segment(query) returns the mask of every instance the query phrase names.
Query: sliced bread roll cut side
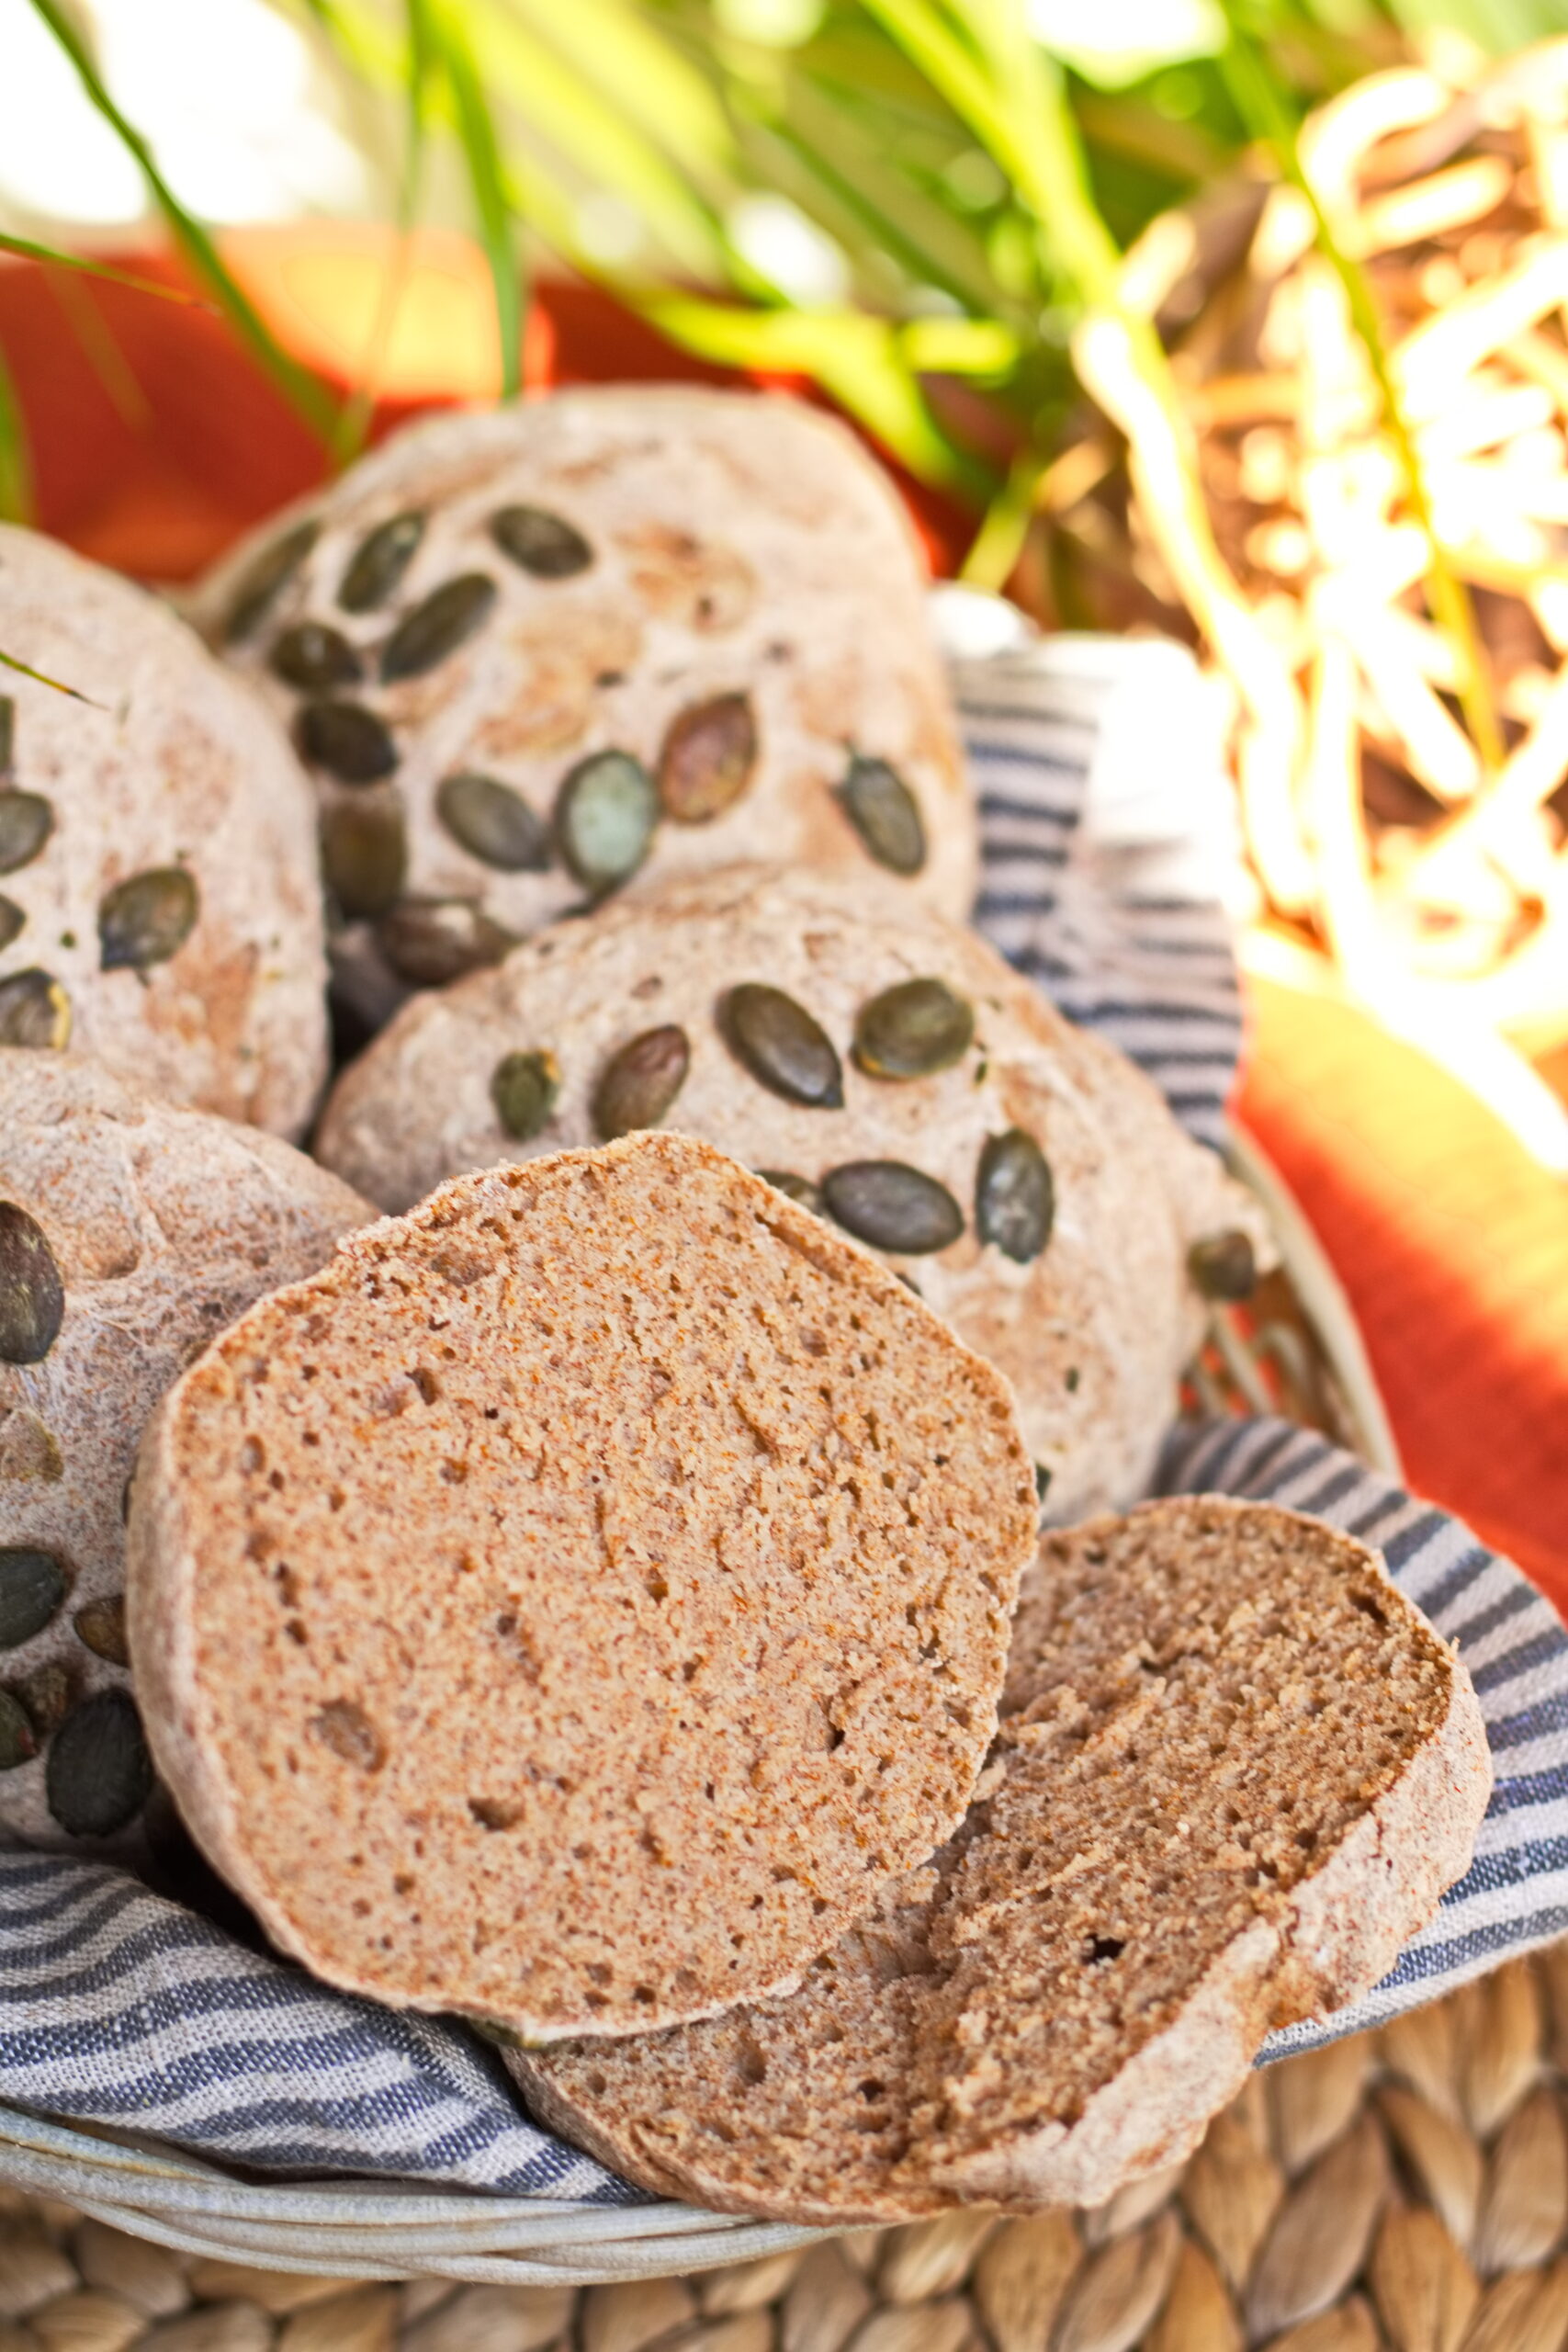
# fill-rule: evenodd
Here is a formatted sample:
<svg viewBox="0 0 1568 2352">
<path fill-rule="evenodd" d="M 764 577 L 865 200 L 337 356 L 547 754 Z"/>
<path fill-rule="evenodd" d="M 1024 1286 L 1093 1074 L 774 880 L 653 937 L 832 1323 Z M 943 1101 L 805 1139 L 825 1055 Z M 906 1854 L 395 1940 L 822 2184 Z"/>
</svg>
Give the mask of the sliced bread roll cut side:
<svg viewBox="0 0 1568 2352">
<path fill-rule="evenodd" d="M 1019 1577 L 1034 1544 L 1033 1482 L 1007 1387 L 876 1261 L 706 1145 L 663 1134 L 461 1180 L 348 1242 L 326 1270 L 243 1317 L 181 1380 L 141 1454 L 132 1501 L 130 1631 L 154 1752 L 197 1842 L 285 1949 L 328 1981 L 395 2004 L 471 2014 L 527 2036 L 626 2033 L 788 1984 L 903 1871 L 923 1860 L 961 1821 L 992 1736 Z"/>
<path fill-rule="evenodd" d="M 1492 1780 L 1480 1708 L 1463 1668 L 1359 1544 L 1282 1509 L 1203 1498 L 1163 1502 L 1046 1538 L 1023 1583 L 996 1745 L 964 1828 L 931 1867 L 906 1879 L 785 1997 L 609 2050 L 573 2046 L 507 2054 L 532 2107 L 545 2120 L 643 2185 L 718 2208 L 824 2224 L 903 2220 L 969 2200 L 1018 2209 L 1102 2201 L 1133 2177 L 1182 2157 L 1243 2080 L 1267 2032 L 1368 1990 L 1467 1865 Z"/>
</svg>

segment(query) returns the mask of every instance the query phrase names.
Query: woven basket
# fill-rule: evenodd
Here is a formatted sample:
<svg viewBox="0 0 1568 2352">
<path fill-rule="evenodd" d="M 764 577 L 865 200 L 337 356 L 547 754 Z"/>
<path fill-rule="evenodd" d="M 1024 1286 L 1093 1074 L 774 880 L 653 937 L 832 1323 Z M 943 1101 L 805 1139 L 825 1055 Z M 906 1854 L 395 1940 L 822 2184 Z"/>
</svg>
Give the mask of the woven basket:
<svg viewBox="0 0 1568 2352">
<path fill-rule="evenodd" d="M 434 2278 L 533 2287 L 669 2278 L 710 2267 L 779 2258 L 823 2233 L 709 2213 L 671 2201 L 629 2210 L 370 2181 L 282 2187 L 248 2179 L 158 2144 L 91 2127 L 41 2121 L 0 2107 L 0 2181 L 184 2253 L 343 2279 Z M 1190 1381 L 1190 1398 L 1203 1410 L 1283 1412 L 1313 1423 L 1378 1467 L 1397 1476 L 1399 1463 L 1348 1303 L 1303 1216 L 1255 1145 L 1237 1142 L 1235 1164 L 1269 1212 L 1284 1261 L 1246 1309 L 1217 1309 Z M 0 2352 L 28 2352 L 3 2343 L 6 2313 L 4 2244 L 0 2242 Z M 584 2352 L 637 2352 L 619 2338 Z M 45 2352 L 96 2352 L 73 2338 Z M 788 2352 L 838 2352 L 838 2346 L 802 2342 Z M 879 2352 L 928 2352 L 898 2339 Z M 509 2337 L 492 2352 L 527 2352 Z M 971 2220 L 961 2214 L 952 2225 L 960 2235 Z M 961 2352 L 957 2342 L 929 2352 Z"/>
</svg>

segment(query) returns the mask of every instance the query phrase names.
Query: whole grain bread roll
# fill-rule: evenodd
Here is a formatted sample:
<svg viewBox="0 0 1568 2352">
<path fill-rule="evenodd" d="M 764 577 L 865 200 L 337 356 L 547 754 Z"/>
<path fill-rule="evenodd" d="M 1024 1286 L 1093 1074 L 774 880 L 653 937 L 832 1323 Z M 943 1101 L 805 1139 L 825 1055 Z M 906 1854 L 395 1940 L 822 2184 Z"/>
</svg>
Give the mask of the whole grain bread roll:
<svg viewBox="0 0 1568 2352">
<path fill-rule="evenodd" d="M 653 1135 L 457 1181 L 411 1215 L 349 1238 L 323 1272 L 252 1309 L 181 1378 L 143 1445 L 131 1505 L 129 1633 L 154 1755 L 198 1844 L 282 1947 L 327 1981 L 396 2005 L 470 2013 L 526 2035 L 623 2034 L 790 1983 L 901 1871 L 924 1859 L 961 1819 L 993 1728 L 1018 1578 L 1032 1549 L 1033 1487 L 1006 1386 L 869 1255 L 701 1142 Z"/>
<path fill-rule="evenodd" d="M 1154 1087 L 1114 1050 L 1067 1023 L 982 942 L 931 912 L 813 876 L 742 869 L 697 878 L 542 934 L 491 970 L 409 1005 L 338 1082 L 317 1133 L 318 1155 L 383 1205 L 401 1209 L 456 1171 L 590 1142 L 624 1125 L 660 1125 L 702 1136 L 874 1243 L 967 1343 L 1007 1374 L 1053 1518 L 1134 1501 L 1143 1491 L 1204 1316 L 1198 1277 L 1215 1262 L 1233 1279 L 1269 1247 L 1260 1217 L 1213 1154 L 1183 1135 Z"/>
<path fill-rule="evenodd" d="M 126 1490 L 141 1433 L 158 1400 L 196 1352 L 259 1295 L 318 1268 L 341 1235 L 375 1216 L 368 1204 L 288 1144 L 263 1133 L 137 1095 L 96 1062 L 0 1047 L 0 1828 L 39 1845 L 132 1850 L 151 1779 L 128 1672 L 123 1600 Z"/>
<path fill-rule="evenodd" d="M 1211 2116 L 1240 2088 L 1268 2030 L 1338 2006 L 1371 1987 L 1468 1863 L 1492 1780 L 1481 1711 L 1464 1669 L 1362 1546 L 1318 1523 L 1271 1507 L 1204 1498 L 1157 1503 L 1046 1539 L 1024 1582 L 994 1752 L 962 1833 L 818 1962 L 795 1994 L 659 2036 L 508 2053 L 508 2064 L 538 2118 L 642 2186 L 712 2207 L 806 2223 L 891 2222 L 971 2200 L 1010 2209 L 1100 2203 L 1135 2177 L 1187 2156 Z"/>
<path fill-rule="evenodd" d="M 338 983 L 367 1019 L 378 1020 L 408 991 L 497 959 L 512 941 L 612 890 L 750 858 L 887 878 L 908 896 L 966 917 L 976 871 L 976 827 L 944 684 L 924 614 L 920 553 L 901 503 L 846 428 L 785 397 L 640 386 L 576 390 L 499 412 L 448 413 L 408 428 L 350 470 L 328 493 L 273 521 L 222 564 L 197 602 L 202 624 L 293 728 L 320 790 Z"/>
<path fill-rule="evenodd" d="M 0 646 L 82 700 L 11 670 L 0 672 L 0 1046 L 71 1049 L 94 1056 L 133 1088 L 294 1137 L 307 1125 L 327 1071 L 326 975 L 315 823 L 310 786 L 276 720 L 209 653 L 186 623 L 141 589 L 31 532 L 0 525 Z"/>
</svg>

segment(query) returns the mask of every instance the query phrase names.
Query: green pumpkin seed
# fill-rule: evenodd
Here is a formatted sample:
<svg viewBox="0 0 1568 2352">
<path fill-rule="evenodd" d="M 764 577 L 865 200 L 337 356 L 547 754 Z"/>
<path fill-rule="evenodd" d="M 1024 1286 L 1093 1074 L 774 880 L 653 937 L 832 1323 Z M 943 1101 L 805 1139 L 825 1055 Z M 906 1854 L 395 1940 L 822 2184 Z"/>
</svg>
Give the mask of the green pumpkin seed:
<svg viewBox="0 0 1568 2352">
<path fill-rule="evenodd" d="M 70 1712 L 77 1692 L 77 1683 L 68 1668 L 58 1660 L 48 1660 L 17 1681 L 16 1692 L 39 1736 L 48 1736 L 57 1730 Z"/>
<path fill-rule="evenodd" d="M 1034 1480 L 1037 1500 L 1043 1503 L 1048 1494 L 1053 1476 L 1051 1469 L 1043 1464 L 1036 1463 L 1034 1466 Z"/>
<path fill-rule="evenodd" d="M 469 573 L 445 582 L 402 618 L 382 650 L 379 676 L 385 684 L 424 674 L 443 662 L 486 623 L 497 596 L 496 583 L 486 574 Z"/>
<path fill-rule="evenodd" d="M 574 765 L 561 783 L 554 813 L 555 837 L 562 857 L 576 879 L 599 897 L 627 880 L 642 864 L 651 842 L 659 809 L 654 784 L 639 762 L 624 752 L 610 750 L 594 754 Z"/>
<path fill-rule="evenodd" d="M 475 901 L 461 899 L 408 899 L 389 911 L 378 926 L 377 940 L 392 968 L 414 988 L 440 987 L 474 970 L 498 964 L 518 942 L 515 935 L 492 921 Z"/>
<path fill-rule="evenodd" d="M 1235 1303 L 1248 1299 L 1256 1286 L 1258 1274 L 1254 1248 L 1248 1236 L 1241 1229 L 1228 1229 L 1194 1242 L 1189 1250 L 1187 1262 L 1191 1281 L 1203 1297 L 1216 1303 Z"/>
<path fill-rule="evenodd" d="M 45 1779 L 46 1799 L 52 1817 L 72 1836 L 105 1838 L 125 1826 L 145 1804 L 153 1783 L 152 1770 L 135 1702 L 125 1690 L 112 1688 L 88 1698 L 73 1712 L 56 1734 L 49 1750 Z"/>
<path fill-rule="evenodd" d="M 840 1057 L 823 1029 L 805 1008 L 781 989 L 764 983 L 741 983 L 729 990 L 721 1010 L 720 1029 L 732 1053 L 759 1082 L 782 1098 L 811 1107 L 840 1108 L 843 1102 Z"/>
<path fill-rule="evenodd" d="M 186 940 L 197 919 L 199 901 L 196 880 L 183 867 L 152 869 L 127 878 L 106 893 L 99 905 L 98 926 L 101 967 L 106 971 L 128 967 L 142 972 L 173 957 Z"/>
<path fill-rule="evenodd" d="M 371 531 L 361 542 L 344 571 L 336 599 L 343 609 L 355 614 L 378 609 L 393 595 L 423 537 L 427 518 L 423 512 L 410 510 L 395 515 Z"/>
<path fill-rule="evenodd" d="M 336 629 L 316 621 L 305 621 L 285 631 L 275 642 L 268 662 L 274 674 L 288 684 L 309 693 L 321 694 L 357 681 L 363 673 L 361 656 L 348 639 Z"/>
<path fill-rule="evenodd" d="M 678 715 L 666 732 L 657 765 L 660 796 L 665 812 L 677 822 L 694 824 L 710 821 L 728 809 L 745 790 L 754 773 L 759 749 L 756 723 L 748 695 L 732 692 L 688 707 Z"/>
<path fill-rule="evenodd" d="M 28 865 L 39 854 L 53 828 L 53 812 L 51 803 L 43 796 L 14 789 L 0 791 L 0 873 L 10 873 Z"/>
<path fill-rule="evenodd" d="M 307 703 L 297 715 L 295 739 L 303 758 L 350 784 L 369 784 L 389 775 L 398 764 L 399 755 L 390 731 L 376 713 L 352 701 L 329 699 Z"/>
<path fill-rule="evenodd" d="M 0 781 L 7 778 L 13 771 L 15 744 L 15 702 L 11 696 L 0 695 Z"/>
<path fill-rule="evenodd" d="M 16 1648 L 44 1628 L 66 1598 L 67 1583 L 60 1560 L 51 1552 L 29 1546 L 0 1547 L 0 1650 Z"/>
<path fill-rule="evenodd" d="M 820 1188 L 807 1179 L 792 1171 L 765 1169 L 756 1171 L 762 1180 L 801 1205 L 820 1216 L 826 1215 L 826 1206 Z"/>
<path fill-rule="evenodd" d="M 30 967 L 0 980 L 0 1045 L 42 1050 L 64 1050 L 73 1028 L 70 1001 L 62 986 L 39 967 Z"/>
<path fill-rule="evenodd" d="M 917 801 L 899 774 L 886 761 L 854 754 L 843 783 L 837 789 L 837 798 L 871 856 L 891 871 L 906 876 L 919 872 L 925 864 L 927 850 L 923 822 Z"/>
<path fill-rule="evenodd" d="M 0 951 L 9 946 L 24 929 L 27 919 L 23 910 L 8 898 L 0 894 Z"/>
<path fill-rule="evenodd" d="M 655 1126 L 672 1105 L 685 1080 L 689 1066 L 689 1042 L 682 1027 L 670 1023 L 640 1034 L 618 1050 L 602 1073 L 593 1099 L 592 1113 L 595 1130 L 605 1142 L 630 1131 Z"/>
<path fill-rule="evenodd" d="M 323 881 L 344 918 L 375 920 L 395 905 L 403 887 L 408 861 L 403 808 L 390 797 L 337 801 L 322 816 L 321 836 Z"/>
<path fill-rule="evenodd" d="M 867 1075 L 888 1080 L 912 1080 L 948 1069 L 963 1058 L 974 1037 L 974 1008 L 936 978 L 912 978 L 884 990 L 862 1008 L 856 1023 L 853 1057 Z"/>
<path fill-rule="evenodd" d="M 1052 1234 L 1055 1210 L 1054 1181 L 1050 1167 L 1034 1138 L 1016 1126 L 999 1136 L 988 1137 L 981 1151 L 977 1170 L 975 1204 L 976 1229 L 982 1243 L 993 1244 L 1016 1263 L 1029 1263 L 1044 1250 Z"/>
<path fill-rule="evenodd" d="M 124 1595 L 117 1594 L 89 1603 L 74 1614 L 73 1622 L 77 1636 L 91 1652 L 110 1663 L 123 1668 L 130 1665 L 126 1632 Z"/>
<path fill-rule="evenodd" d="M 550 842 L 547 827 L 515 788 L 480 773 L 462 773 L 446 776 L 438 787 L 435 801 L 437 817 L 457 842 L 480 862 L 502 871 L 546 871 L 550 864 Z"/>
<path fill-rule="evenodd" d="M 232 594 L 222 626 L 222 636 L 227 642 L 238 641 L 253 631 L 314 546 L 321 529 L 319 520 L 311 519 L 299 524 L 263 549 L 245 571 Z"/>
<path fill-rule="evenodd" d="M 520 1051 L 508 1054 L 496 1065 L 491 1082 L 491 1098 L 502 1125 L 510 1136 L 521 1141 L 532 1140 L 545 1127 L 559 1095 L 560 1073 L 554 1057 L 548 1051 Z"/>
<path fill-rule="evenodd" d="M 34 1218 L 15 1202 L 0 1201 L 0 1363 L 32 1364 L 46 1358 L 58 1335 L 63 1316 L 64 1290 L 60 1271 L 45 1234 Z"/>
<path fill-rule="evenodd" d="M 557 580 L 574 576 L 589 567 L 593 560 L 592 548 L 580 532 L 563 518 L 546 510 L 525 504 L 513 504 L 497 511 L 489 526 L 496 547 L 513 561 L 536 578 Z"/>
<path fill-rule="evenodd" d="M 829 1213 L 846 1231 L 873 1247 L 903 1254 L 928 1254 L 947 1248 L 964 1232 L 964 1214 L 951 1193 L 942 1184 L 904 1163 L 888 1160 L 852 1161 L 827 1173 L 821 1186 Z"/>
<path fill-rule="evenodd" d="M 32 1721 L 17 1697 L 8 1690 L 0 1690 L 0 1771 L 14 1770 L 38 1754 L 39 1743 Z"/>
<path fill-rule="evenodd" d="M 362 1707 L 351 1701 L 332 1701 L 310 1720 L 309 1731 L 340 1759 L 369 1773 L 379 1770 L 386 1758 L 385 1744 L 373 1721 Z"/>
</svg>

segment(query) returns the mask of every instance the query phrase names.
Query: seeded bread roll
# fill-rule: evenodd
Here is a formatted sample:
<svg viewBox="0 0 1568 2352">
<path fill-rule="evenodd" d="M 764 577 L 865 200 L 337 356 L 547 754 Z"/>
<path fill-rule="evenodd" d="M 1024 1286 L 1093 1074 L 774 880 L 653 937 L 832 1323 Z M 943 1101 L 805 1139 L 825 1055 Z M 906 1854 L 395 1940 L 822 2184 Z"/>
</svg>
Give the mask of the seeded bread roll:
<svg viewBox="0 0 1568 2352">
<path fill-rule="evenodd" d="M 456 1182 L 412 1214 L 350 1239 L 322 1273 L 253 1309 L 181 1379 L 142 1450 L 131 1505 L 130 1633 L 154 1753 L 197 1841 L 284 1948 L 325 1980 L 397 2005 L 473 2013 L 530 2036 L 626 2033 L 791 1982 L 898 1873 L 929 1854 L 961 1819 L 992 1732 L 1019 1576 L 1032 1549 L 1033 1487 L 1006 1387 L 866 1253 L 700 1142 L 653 1136 Z"/>
<path fill-rule="evenodd" d="M 1155 1504 L 1045 1540 L 1023 1583 L 997 1743 L 964 1832 L 818 1962 L 795 1995 L 658 2036 L 507 2055 L 537 2116 L 643 2186 L 716 2208 L 806 2223 L 886 2222 L 974 2200 L 1011 2209 L 1100 2202 L 1140 2174 L 1182 2159 L 1243 2081 L 1268 2030 L 1353 1999 L 1376 1982 L 1468 1863 L 1492 1778 L 1480 1708 L 1463 1668 L 1361 1545 L 1293 1512 L 1208 1498 Z"/>
<path fill-rule="evenodd" d="M 367 1019 L 380 1019 L 406 992 L 497 959 L 519 937 L 615 888 L 751 858 L 889 878 L 909 896 L 966 917 L 976 867 L 975 822 L 940 666 L 926 626 L 920 554 L 900 502 L 849 432 L 815 410 L 781 397 L 643 386 L 572 390 L 515 408 L 426 419 L 360 462 L 327 494 L 267 526 L 223 564 L 198 599 L 202 624 L 291 725 L 321 790 L 326 873 L 340 923 L 333 947 L 339 983 Z"/>
<path fill-rule="evenodd" d="M 125 1492 L 141 1430 L 157 1402 L 194 1353 L 263 1292 L 316 1269 L 344 1232 L 375 1216 L 368 1204 L 290 1147 L 260 1132 L 136 1096 L 97 1064 L 75 1057 L 0 1048 L 0 1828 L 39 1845 L 134 1848 L 151 1777 L 127 1670 L 123 1604 Z"/>
<path fill-rule="evenodd" d="M 307 1124 L 327 1071 L 325 968 L 315 825 L 309 785 L 275 720 L 215 662 L 186 626 L 149 594 L 37 534 L 0 525 L 0 647 L 88 700 L 74 699 L 13 671 L 0 671 L 0 1045 L 89 1052 L 130 1084 L 163 1098 L 296 1137 Z"/>
<path fill-rule="evenodd" d="M 1154 1088 L 1111 1048 L 1069 1024 L 982 942 L 929 912 L 813 876 L 742 870 L 698 878 L 539 936 L 490 971 L 408 1006 L 339 1082 L 318 1129 L 318 1156 L 382 1204 L 400 1210 L 448 1175 L 653 1124 L 698 1134 L 824 1210 L 891 1261 L 969 1345 L 1008 1374 L 1052 1516 L 1066 1520 L 1142 1493 L 1204 1314 L 1192 1272 L 1241 1284 L 1266 1240 L 1260 1218 L 1213 1154 L 1184 1136 Z"/>
</svg>

